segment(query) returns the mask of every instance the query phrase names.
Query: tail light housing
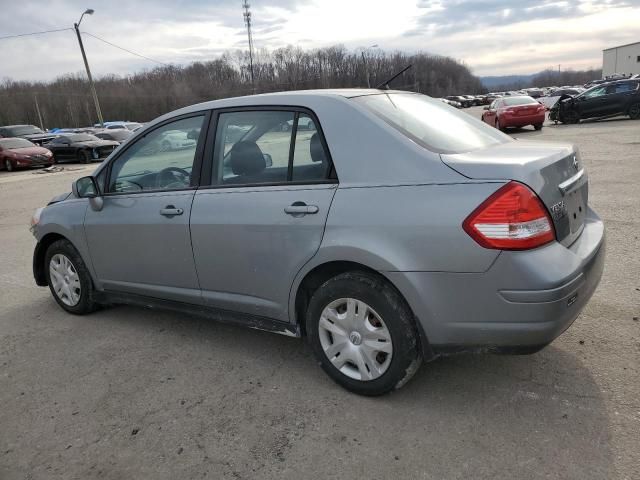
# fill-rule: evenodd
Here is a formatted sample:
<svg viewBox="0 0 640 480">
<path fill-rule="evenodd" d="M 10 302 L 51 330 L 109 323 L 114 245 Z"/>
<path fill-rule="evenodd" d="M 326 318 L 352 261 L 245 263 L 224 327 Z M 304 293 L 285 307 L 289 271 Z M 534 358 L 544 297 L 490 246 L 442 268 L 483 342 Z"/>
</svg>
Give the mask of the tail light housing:
<svg viewBox="0 0 640 480">
<path fill-rule="evenodd" d="M 511 181 L 492 194 L 466 218 L 462 225 L 465 232 L 469 235 L 480 245 L 486 248 L 505 250 L 524 250 L 536 248 L 555 240 L 555 232 L 552 221 L 547 210 L 537 195 L 527 186 L 518 182 Z"/>
</svg>

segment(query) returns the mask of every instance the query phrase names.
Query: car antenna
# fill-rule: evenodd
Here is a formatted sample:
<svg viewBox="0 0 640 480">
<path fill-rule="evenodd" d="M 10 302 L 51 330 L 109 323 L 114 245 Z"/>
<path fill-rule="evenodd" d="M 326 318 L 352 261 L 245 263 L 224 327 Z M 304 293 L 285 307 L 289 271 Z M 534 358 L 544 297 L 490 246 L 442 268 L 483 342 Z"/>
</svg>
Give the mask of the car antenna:
<svg viewBox="0 0 640 480">
<path fill-rule="evenodd" d="M 386 90 L 390 89 L 389 84 L 390 82 L 394 80 L 412 67 L 412 64 L 409 64 L 409 65 L 394 75 L 390 78 L 376 86 L 376 89 L 382 89 Z"/>
</svg>

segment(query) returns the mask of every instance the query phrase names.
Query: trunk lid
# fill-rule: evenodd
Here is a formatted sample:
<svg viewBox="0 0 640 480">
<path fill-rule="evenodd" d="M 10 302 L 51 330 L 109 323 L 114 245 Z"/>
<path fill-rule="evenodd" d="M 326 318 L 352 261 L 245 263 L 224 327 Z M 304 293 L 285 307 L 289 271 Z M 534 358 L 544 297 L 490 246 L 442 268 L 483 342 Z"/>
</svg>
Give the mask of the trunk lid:
<svg viewBox="0 0 640 480">
<path fill-rule="evenodd" d="M 547 208 L 554 224 L 557 241 L 566 246 L 570 245 L 581 235 L 588 203 L 588 179 L 578 151 L 573 145 L 556 143 L 518 140 L 467 153 L 441 155 L 443 162 L 456 171 L 469 178 L 481 180 L 516 180 L 526 185 L 538 195 Z"/>
</svg>

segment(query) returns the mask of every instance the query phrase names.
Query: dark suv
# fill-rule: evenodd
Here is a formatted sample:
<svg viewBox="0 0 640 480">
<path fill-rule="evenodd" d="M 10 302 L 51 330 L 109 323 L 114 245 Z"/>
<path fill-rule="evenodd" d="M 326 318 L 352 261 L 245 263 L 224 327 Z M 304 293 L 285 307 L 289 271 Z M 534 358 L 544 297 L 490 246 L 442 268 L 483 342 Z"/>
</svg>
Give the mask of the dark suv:
<svg viewBox="0 0 640 480">
<path fill-rule="evenodd" d="M 640 78 L 630 80 L 621 80 L 594 86 L 588 90 L 574 97 L 562 96 L 550 112 L 550 119 L 567 123 L 578 123 L 581 119 L 622 115 L 627 115 L 633 119 L 640 119 Z"/>
</svg>

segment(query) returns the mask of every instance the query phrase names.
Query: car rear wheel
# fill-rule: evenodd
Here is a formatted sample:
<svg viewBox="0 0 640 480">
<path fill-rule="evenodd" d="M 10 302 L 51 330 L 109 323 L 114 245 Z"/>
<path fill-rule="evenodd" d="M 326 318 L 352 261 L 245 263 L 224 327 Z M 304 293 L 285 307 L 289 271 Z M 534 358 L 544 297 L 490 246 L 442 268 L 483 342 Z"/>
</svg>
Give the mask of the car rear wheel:
<svg viewBox="0 0 640 480">
<path fill-rule="evenodd" d="M 543 128 L 543 124 L 536 124 L 538 125 L 534 125 L 534 129 L 539 131 L 540 130 Z"/>
<path fill-rule="evenodd" d="M 332 278 L 319 287 L 311 298 L 307 311 L 306 328 L 308 340 L 321 367 L 333 380 L 348 390 L 361 395 L 381 395 L 404 385 L 418 369 L 421 360 L 418 336 L 411 310 L 397 291 L 382 278 L 363 272 L 348 272 Z"/>
<path fill-rule="evenodd" d="M 14 169 L 12 162 L 8 159 L 5 159 L 4 165 L 6 170 L 11 173 Z"/>
<path fill-rule="evenodd" d="M 91 157 L 88 151 L 86 150 L 79 150 L 77 154 L 77 158 L 78 162 L 87 164 L 91 162 Z"/>
<path fill-rule="evenodd" d="M 635 120 L 640 119 L 640 102 L 632 104 L 629 108 L 628 113 L 628 114 L 630 118 Z"/>
<path fill-rule="evenodd" d="M 80 255 L 70 242 L 66 240 L 58 240 L 50 245 L 45 256 L 45 265 L 46 279 L 52 294 L 57 303 L 66 311 L 75 314 L 87 314 L 97 309 L 97 305 L 92 299 L 93 285 L 89 273 Z"/>
</svg>

